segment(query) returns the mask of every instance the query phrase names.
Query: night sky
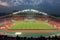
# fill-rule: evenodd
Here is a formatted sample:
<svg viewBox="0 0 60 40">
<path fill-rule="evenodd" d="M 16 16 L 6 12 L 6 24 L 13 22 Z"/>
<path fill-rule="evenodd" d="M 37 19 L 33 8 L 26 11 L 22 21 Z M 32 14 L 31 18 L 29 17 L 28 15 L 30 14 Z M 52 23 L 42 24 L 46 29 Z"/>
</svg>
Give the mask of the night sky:
<svg viewBox="0 0 60 40">
<path fill-rule="evenodd" d="M 47 13 L 47 14 L 60 17 L 60 0 L 0 0 L 0 16 L 3 15 L 11 13 L 15 10 L 20 11 L 18 10 L 29 9 L 33 9 L 41 11 Z"/>
</svg>

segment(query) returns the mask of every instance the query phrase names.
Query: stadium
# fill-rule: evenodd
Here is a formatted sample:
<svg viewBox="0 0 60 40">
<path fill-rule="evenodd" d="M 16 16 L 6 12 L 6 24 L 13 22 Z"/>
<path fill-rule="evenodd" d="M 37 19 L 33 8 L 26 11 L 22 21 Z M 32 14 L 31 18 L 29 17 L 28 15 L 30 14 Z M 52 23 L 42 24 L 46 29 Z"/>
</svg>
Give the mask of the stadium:
<svg viewBox="0 0 60 40">
<path fill-rule="evenodd" d="M 48 15 L 47 13 L 41 12 L 37 10 L 31 9 L 24 9 L 26 10 L 17 11 L 19 12 L 14 12 L 11 14 L 4 16 L 0 17 L 0 35 L 9 35 L 14 36 L 18 35 L 24 37 L 22 36 L 32 37 L 30 36 L 34 37 L 37 37 L 42 35 L 43 36 L 50 36 L 59 35 L 60 33 L 60 19 L 56 17 Z"/>
</svg>

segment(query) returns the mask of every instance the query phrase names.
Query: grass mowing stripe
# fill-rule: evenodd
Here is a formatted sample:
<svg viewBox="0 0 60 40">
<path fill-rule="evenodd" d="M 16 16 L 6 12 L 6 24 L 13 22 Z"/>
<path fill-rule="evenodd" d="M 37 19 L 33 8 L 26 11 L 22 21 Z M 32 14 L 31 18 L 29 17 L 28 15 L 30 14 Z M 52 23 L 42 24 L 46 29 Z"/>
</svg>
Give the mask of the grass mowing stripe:
<svg viewBox="0 0 60 40">
<path fill-rule="evenodd" d="M 14 25 L 9 29 L 53 29 L 55 28 L 51 26 L 47 23 L 43 22 L 16 22 L 15 25 Z"/>
</svg>

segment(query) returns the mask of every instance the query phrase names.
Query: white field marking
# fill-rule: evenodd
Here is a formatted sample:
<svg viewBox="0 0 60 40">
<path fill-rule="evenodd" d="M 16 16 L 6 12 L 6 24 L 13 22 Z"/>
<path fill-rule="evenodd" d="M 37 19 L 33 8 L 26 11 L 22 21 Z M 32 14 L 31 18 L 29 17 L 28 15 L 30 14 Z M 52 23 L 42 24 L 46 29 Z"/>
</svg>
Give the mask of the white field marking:
<svg viewBox="0 0 60 40">
<path fill-rule="evenodd" d="M 48 25 L 52 27 L 53 26 L 48 23 L 45 24 Z"/>
<path fill-rule="evenodd" d="M 53 27 L 53 26 L 46 22 L 44 23 L 47 25 Z"/>
<path fill-rule="evenodd" d="M 57 28 L 55 24 L 54 26 L 48 23 L 45 23 L 48 25 L 55 28 L 56 29 Z"/>
<path fill-rule="evenodd" d="M 17 23 L 13 23 L 10 27 L 9 29 L 16 24 Z"/>
</svg>

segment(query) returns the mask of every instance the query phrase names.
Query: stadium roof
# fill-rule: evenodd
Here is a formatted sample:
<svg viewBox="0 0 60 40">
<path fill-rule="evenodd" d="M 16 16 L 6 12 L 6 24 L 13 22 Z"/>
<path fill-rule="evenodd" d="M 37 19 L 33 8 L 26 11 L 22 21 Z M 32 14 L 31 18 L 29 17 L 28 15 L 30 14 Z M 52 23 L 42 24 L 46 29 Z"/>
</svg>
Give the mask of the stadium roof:
<svg viewBox="0 0 60 40">
<path fill-rule="evenodd" d="M 47 13 L 41 12 L 37 10 L 31 9 L 27 9 L 20 11 L 12 13 L 15 14 L 26 12 L 32 12 L 39 13 L 45 15 L 47 15 Z"/>
</svg>

